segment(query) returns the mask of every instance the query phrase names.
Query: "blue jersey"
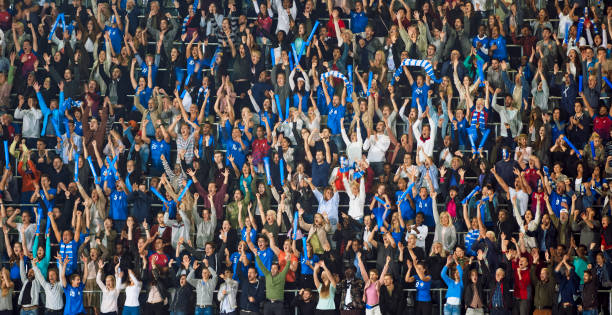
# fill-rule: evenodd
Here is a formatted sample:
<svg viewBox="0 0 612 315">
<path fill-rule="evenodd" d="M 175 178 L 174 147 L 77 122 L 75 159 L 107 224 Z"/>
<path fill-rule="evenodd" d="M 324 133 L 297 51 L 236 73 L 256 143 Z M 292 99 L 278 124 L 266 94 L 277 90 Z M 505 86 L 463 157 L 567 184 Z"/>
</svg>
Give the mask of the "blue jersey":
<svg viewBox="0 0 612 315">
<path fill-rule="evenodd" d="M 567 204 L 567 208 L 568 210 L 571 206 L 571 201 L 569 197 L 566 194 L 560 195 L 555 191 L 552 191 L 551 195 L 550 193 L 550 203 L 553 211 L 557 217 L 560 217 L 560 212 L 562 208 L 564 208 L 561 203 L 565 203 Z"/>
<path fill-rule="evenodd" d="M 354 11 L 350 11 L 350 19 L 351 31 L 355 34 L 365 32 L 365 29 L 368 23 L 368 18 L 364 11 L 358 13 Z"/>
<path fill-rule="evenodd" d="M 152 89 L 147 86 L 142 91 L 138 92 L 136 91 L 139 89 L 135 89 L 134 92 L 139 98 L 140 103 L 143 107 L 148 108 L 148 102 L 151 97 L 152 93 Z M 136 106 L 134 105 L 132 109 L 133 111 L 137 110 Z"/>
<path fill-rule="evenodd" d="M 64 308 L 64 315 L 71 315 L 85 313 L 85 310 L 83 304 L 83 291 L 85 286 L 82 282 L 78 287 L 73 287 L 72 285 L 68 284 L 64 289 L 65 296 L 66 300 L 66 304 Z"/>
<path fill-rule="evenodd" d="M 77 135 L 82 136 L 83 136 L 82 126 L 82 122 L 78 121 L 75 120 L 74 123 L 75 127 L 74 131 Z"/>
<path fill-rule="evenodd" d="M 78 252 L 79 242 L 73 240 L 68 243 L 64 243 L 64 241 L 60 241 L 60 246 L 59 253 L 64 261 L 67 257 L 69 260 L 66 267 L 66 277 L 72 274 L 75 272 L 78 265 Z"/>
<path fill-rule="evenodd" d="M 234 163 L 237 165 L 238 169 L 241 169 L 246 160 L 246 155 L 240 143 L 230 139 L 226 141 L 226 166 L 231 166 L 231 162 L 227 158 L 231 155 L 234 159 Z"/>
<path fill-rule="evenodd" d="M 157 169 L 163 170 L 163 166 L 161 158 L 162 153 L 165 156 L 166 160 L 170 160 L 170 144 L 165 141 L 166 140 L 161 140 L 151 139 L 150 148 L 151 154 L 151 158 L 152 166 Z"/>
<path fill-rule="evenodd" d="M 264 250 L 261 250 L 257 249 L 257 252 L 260 259 L 265 267 L 269 270 L 270 270 L 272 263 L 273 259 L 274 261 L 275 256 L 274 252 L 269 247 Z M 255 266 L 257 270 L 259 276 L 263 278 L 264 274 L 261 269 L 260 270 L 259 264 L 255 264 Z"/>
<path fill-rule="evenodd" d="M 402 217 L 405 221 L 409 220 L 413 220 L 415 217 L 415 211 L 410 205 L 408 198 L 410 198 L 410 192 L 407 193 L 405 198 L 402 201 L 399 206 L 401 215 Z M 395 199 L 397 202 L 403 193 L 403 191 L 397 191 L 395 194 Z"/>
<path fill-rule="evenodd" d="M 121 51 L 122 46 L 123 36 L 122 32 L 117 28 L 112 27 L 108 26 L 105 26 L 104 31 L 108 32 L 113 50 L 117 56 L 118 55 L 119 55 Z"/>
<path fill-rule="evenodd" d="M 47 208 L 49 212 L 50 211 L 54 208 L 55 202 L 55 198 L 50 200 L 47 199 L 42 188 L 39 192 L 40 197 L 40 201 L 38 202 L 39 206 L 43 209 Z M 55 196 L 57 194 L 57 190 L 55 188 L 51 188 L 47 190 L 47 194 Z"/>
<path fill-rule="evenodd" d="M 331 134 L 336 135 L 341 134 L 340 119 L 345 117 L 346 106 L 340 105 L 336 106 L 338 107 L 334 107 L 332 103 L 328 104 L 328 111 L 327 126 L 330 128 Z"/>
<path fill-rule="evenodd" d="M 114 220 L 127 220 L 127 194 L 123 191 L 113 190 L 110 195 L 110 204 L 109 217 Z"/>
<path fill-rule="evenodd" d="M 233 275 L 233 279 L 238 280 L 238 272 L 242 272 L 243 274 L 247 274 L 248 270 L 248 266 L 244 266 L 244 265 L 240 260 L 240 256 L 242 255 L 238 252 L 234 252 L 230 257 L 230 260 L 232 264 Z M 252 254 L 250 252 L 246 253 L 245 253 L 247 258 L 249 262 L 253 260 Z"/>
<path fill-rule="evenodd" d="M 140 76 L 146 80 L 148 80 L 148 65 L 144 63 L 141 65 Z M 154 62 L 151 66 L 151 72 L 152 70 L 151 76 L 152 83 L 155 84 L 156 76 L 158 72 L 158 67 Z M 142 105 L 146 107 L 144 103 L 141 103 Z"/>
<path fill-rule="evenodd" d="M 424 214 L 425 218 L 424 222 L 427 227 L 431 229 L 435 227 L 435 222 L 433 216 L 432 200 L 429 196 L 425 199 L 423 200 L 418 194 L 415 198 L 415 201 L 416 213 L 420 212 Z"/>
<path fill-rule="evenodd" d="M 416 292 L 416 301 L 423 302 L 430 302 L 431 300 L 430 290 L 431 286 L 431 281 L 422 281 L 416 273 L 414 276 L 415 280 L 416 278 L 415 284 Z"/>
<path fill-rule="evenodd" d="M 313 275 L 313 269 L 309 266 L 306 264 L 307 260 L 304 254 L 300 256 L 301 274 L 304 275 Z M 315 263 L 319 262 L 320 259 L 319 259 L 318 255 L 314 254 L 313 254 L 312 258 L 307 259 L 313 267 Z"/>
<path fill-rule="evenodd" d="M 257 237 L 257 232 L 255 229 L 251 228 L 250 233 L 250 235 L 247 234 L 247 230 L 246 227 L 243 227 L 241 231 L 241 240 L 248 242 L 247 240 L 249 237 L 252 243 L 256 243 Z"/>
<path fill-rule="evenodd" d="M 496 48 L 493 52 L 491 57 L 494 58 L 501 60 L 507 60 L 508 56 L 506 45 L 506 41 L 503 36 L 499 35 L 496 39 L 491 38 L 490 40 L 490 44 L 491 46 L 495 45 L 497 47 Z"/>
<path fill-rule="evenodd" d="M 480 38 L 477 36 L 474 37 L 472 41 L 472 46 L 477 49 L 476 51 L 477 53 L 485 62 L 489 60 L 489 58 L 488 54 L 485 54 L 481 49 L 483 48 L 487 50 L 490 48 L 490 39 L 485 34 L 485 38 Z M 481 44 L 481 48 L 479 50 L 478 46 L 478 42 L 479 43 Z"/>
<path fill-rule="evenodd" d="M 428 93 L 430 86 L 424 83 L 422 87 L 417 85 L 416 81 L 414 81 L 411 87 L 412 91 L 412 98 L 411 107 L 416 109 L 417 105 L 417 99 L 419 99 L 420 106 L 419 110 L 421 111 L 419 112 L 424 112 L 426 110 Z"/>
<path fill-rule="evenodd" d="M 474 229 L 469 231 L 468 232 L 465 236 L 465 245 L 468 256 L 477 256 L 477 252 L 473 250 L 472 251 L 472 246 L 478 239 L 480 234 L 480 230 L 478 229 Z"/>
<path fill-rule="evenodd" d="M 328 111 L 328 106 L 322 85 L 318 85 L 320 86 L 317 89 L 317 107 L 320 113 L 327 113 Z M 334 95 L 334 89 L 330 85 L 326 85 L 328 86 L 327 92 L 328 90 L 328 95 Z"/>
</svg>

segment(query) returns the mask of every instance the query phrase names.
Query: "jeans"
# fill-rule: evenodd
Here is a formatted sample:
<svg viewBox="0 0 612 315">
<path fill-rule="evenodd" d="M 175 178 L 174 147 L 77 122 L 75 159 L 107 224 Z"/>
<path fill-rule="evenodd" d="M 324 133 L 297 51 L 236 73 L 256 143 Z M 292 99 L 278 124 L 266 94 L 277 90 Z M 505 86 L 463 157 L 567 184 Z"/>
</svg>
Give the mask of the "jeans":
<svg viewBox="0 0 612 315">
<path fill-rule="evenodd" d="M 138 306 L 124 306 L 122 313 L 122 315 L 140 315 L 140 307 Z"/>
<path fill-rule="evenodd" d="M 211 315 L 213 314 L 213 310 L 212 306 L 208 306 L 204 308 L 197 306 L 196 305 L 195 311 L 195 315 Z"/>
<path fill-rule="evenodd" d="M 186 313 L 184 312 L 170 312 L 170 315 L 186 315 Z"/>
<path fill-rule="evenodd" d="M 340 151 L 344 149 L 345 145 L 344 141 L 342 138 L 341 134 L 332 134 L 331 136 L 330 134 L 330 139 L 335 142 L 338 151 Z"/>
<path fill-rule="evenodd" d="M 595 307 L 595 309 L 585 310 L 582 311 L 582 315 L 598 315 L 598 311 Z"/>
<path fill-rule="evenodd" d="M 446 304 L 444 306 L 443 312 L 444 310 L 444 315 L 461 315 L 461 312 L 460 305 L 456 305 Z"/>
<path fill-rule="evenodd" d="M 23 308 L 20 312 L 20 315 L 37 315 L 38 313 L 38 309 L 28 310 L 23 310 Z"/>
</svg>

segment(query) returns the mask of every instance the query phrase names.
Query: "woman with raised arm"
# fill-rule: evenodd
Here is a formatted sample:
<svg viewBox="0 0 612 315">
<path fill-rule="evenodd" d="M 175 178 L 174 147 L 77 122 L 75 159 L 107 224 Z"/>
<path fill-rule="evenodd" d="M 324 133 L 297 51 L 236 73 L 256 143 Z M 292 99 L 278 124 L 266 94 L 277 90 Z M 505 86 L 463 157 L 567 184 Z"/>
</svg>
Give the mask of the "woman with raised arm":
<svg viewBox="0 0 612 315">
<path fill-rule="evenodd" d="M 430 288 L 431 288 L 431 277 L 424 262 L 418 262 L 414 258 L 412 263 L 407 262 L 409 271 L 405 277 L 405 282 L 415 282 L 416 293 L 415 314 L 432 314 L 432 304 Z M 413 263 L 416 274 L 411 275 L 410 272 Z"/>
<path fill-rule="evenodd" d="M 138 280 L 136 276 L 132 270 L 128 268 L 128 279 L 127 283 L 121 283 L 121 277 L 118 278 L 119 282 L 118 286 L 120 290 L 125 288 L 125 300 L 122 315 L 140 315 L 140 308 L 139 297 L 141 290 L 142 286 L 142 282 Z"/>
<path fill-rule="evenodd" d="M 101 302 L 100 307 L 100 314 L 118 314 L 118 309 L 117 302 L 120 291 L 120 289 L 116 282 L 120 278 L 119 271 L 119 263 L 115 267 L 115 276 L 109 275 L 105 276 L 105 282 L 102 282 L 102 278 L 105 262 L 101 260 L 98 263 L 98 269 L 97 273 L 96 280 L 98 286 L 102 292 Z"/>
<path fill-rule="evenodd" d="M 379 299 L 379 293 L 380 287 L 382 283 L 383 276 L 387 273 L 391 259 L 391 257 L 387 255 L 385 265 L 380 276 L 377 269 L 371 269 L 368 274 L 366 271 L 365 266 L 361 258 L 361 252 L 358 252 L 357 255 L 358 262 L 361 275 L 366 284 L 364 288 L 364 293 L 366 305 L 366 315 L 380 314 Z M 426 314 L 424 313 L 418 313 L 421 314 Z"/>
<path fill-rule="evenodd" d="M 444 315 L 448 315 L 461 314 L 461 300 L 463 288 L 463 272 L 461 266 L 453 255 L 447 256 L 447 262 L 441 272 L 441 276 L 448 288 L 446 295 L 446 303 L 444 306 Z M 450 269 L 453 263 L 454 261 L 455 268 Z M 449 270 L 451 270 L 452 278 L 448 274 Z"/>
<path fill-rule="evenodd" d="M 10 273 L 8 269 L 2 268 L 0 271 L 0 285 L 1 289 L 0 294 L 0 314 L 4 315 L 8 315 L 12 314 L 13 306 L 12 300 L 13 296 L 14 283 L 10 278 Z"/>
<path fill-rule="evenodd" d="M 314 283 L 316 287 L 319 294 L 319 299 L 316 308 L 315 314 L 320 315 L 331 315 L 335 314 L 336 307 L 334 300 L 336 289 L 336 283 L 335 279 L 329 270 L 326 266 L 324 261 L 320 261 L 314 265 Z M 321 275 L 321 280 L 319 280 L 318 273 L 320 268 L 323 268 L 323 271 Z"/>
</svg>

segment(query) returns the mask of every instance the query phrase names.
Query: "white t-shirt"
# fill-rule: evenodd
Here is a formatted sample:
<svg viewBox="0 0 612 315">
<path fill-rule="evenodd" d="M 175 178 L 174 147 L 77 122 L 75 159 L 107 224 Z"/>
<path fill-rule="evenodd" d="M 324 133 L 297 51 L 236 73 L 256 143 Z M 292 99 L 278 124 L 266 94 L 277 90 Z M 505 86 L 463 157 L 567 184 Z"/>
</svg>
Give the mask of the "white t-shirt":
<svg viewBox="0 0 612 315">
<path fill-rule="evenodd" d="M 521 216 L 523 216 L 528 208 L 529 195 L 522 190 L 518 191 L 513 188 L 509 187 L 510 197 L 512 198 L 516 195 L 520 213 Z"/>
</svg>

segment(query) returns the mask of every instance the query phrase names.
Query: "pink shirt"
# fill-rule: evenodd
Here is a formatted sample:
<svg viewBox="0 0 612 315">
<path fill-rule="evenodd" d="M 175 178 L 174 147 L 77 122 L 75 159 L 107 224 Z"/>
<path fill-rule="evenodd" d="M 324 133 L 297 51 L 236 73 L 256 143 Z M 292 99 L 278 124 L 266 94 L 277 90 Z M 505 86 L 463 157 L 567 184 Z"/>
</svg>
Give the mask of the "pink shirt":
<svg viewBox="0 0 612 315">
<path fill-rule="evenodd" d="M 364 292 L 365 294 L 366 300 L 366 304 L 373 306 L 377 305 L 379 302 L 379 294 L 377 288 L 377 282 L 373 282 L 367 287 L 366 287 Z"/>
</svg>

